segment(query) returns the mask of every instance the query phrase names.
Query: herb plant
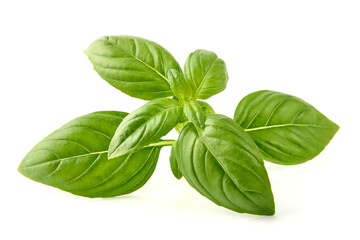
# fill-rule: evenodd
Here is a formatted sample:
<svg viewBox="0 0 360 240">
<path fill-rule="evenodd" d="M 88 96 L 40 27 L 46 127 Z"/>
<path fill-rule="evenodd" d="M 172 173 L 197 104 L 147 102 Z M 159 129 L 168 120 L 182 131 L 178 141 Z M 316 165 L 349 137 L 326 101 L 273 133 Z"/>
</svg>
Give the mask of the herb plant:
<svg viewBox="0 0 360 240">
<path fill-rule="evenodd" d="M 202 101 L 224 90 L 228 80 L 228 76 L 225 62 L 214 53 L 206 50 L 197 50 L 190 54 L 185 63 L 184 72 L 172 55 L 160 45 L 145 39 L 129 36 L 112 36 L 101 38 L 93 42 L 85 52 L 99 75 L 114 87 L 131 96 L 150 101 L 131 113 L 115 111 L 96 112 L 74 119 L 46 137 L 31 150 L 22 161 L 18 169 L 21 174 L 35 181 L 52 186 L 77 195 L 88 197 L 112 197 L 131 193 L 144 185 L 153 173 L 162 147 L 171 146 L 170 166 L 175 177 L 179 180 L 183 176 L 189 184 L 201 194 L 217 204 L 237 212 L 264 215 L 273 215 L 275 211 L 274 200 L 269 179 L 263 160 L 286 165 L 300 164 L 313 158 L 323 150 L 337 131 L 340 128 L 312 106 L 299 98 L 282 93 L 267 90 L 251 93 L 241 100 L 235 111 L 234 119 L 215 113 L 211 106 Z M 160 139 L 174 128 L 180 133 L 177 141 Z"/>
</svg>

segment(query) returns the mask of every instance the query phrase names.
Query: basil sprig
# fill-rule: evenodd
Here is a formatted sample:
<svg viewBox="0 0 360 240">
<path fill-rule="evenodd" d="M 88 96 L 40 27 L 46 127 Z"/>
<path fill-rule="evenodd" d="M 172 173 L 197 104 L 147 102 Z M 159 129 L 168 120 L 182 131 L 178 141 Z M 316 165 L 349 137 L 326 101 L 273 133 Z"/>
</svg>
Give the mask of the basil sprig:
<svg viewBox="0 0 360 240">
<path fill-rule="evenodd" d="M 170 164 L 171 170 L 177 179 L 184 177 L 187 182 L 202 195 L 219 205 L 237 212 L 264 215 L 273 215 L 276 211 L 270 183 L 263 160 L 285 165 L 299 164 L 314 158 L 322 151 L 340 128 L 312 106 L 299 98 L 279 92 L 265 90 L 252 93 L 241 100 L 235 112 L 234 119 L 215 113 L 211 106 L 200 99 L 206 99 L 224 90 L 228 80 L 228 75 L 225 62 L 214 53 L 206 50 L 197 50 L 190 54 L 186 61 L 183 71 L 172 55 L 160 45 L 148 40 L 131 36 L 107 36 L 94 41 L 85 52 L 99 75 L 111 85 L 130 96 L 150 101 L 131 113 L 112 111 L 95 112 L 72 120 L 42 140 L 25 156 L 18 169 L 21 174 L 35 181 L 52 186 L 77 195 L 88 197 L 110 197 L 128 194 L 140 188 L 148 181 L 155 169 L 161 148 L 165 146 L 171 146 Z M 174 128 L 180 133 L 178 140 L 165 140 L 161 138 Z"/>
</svg>

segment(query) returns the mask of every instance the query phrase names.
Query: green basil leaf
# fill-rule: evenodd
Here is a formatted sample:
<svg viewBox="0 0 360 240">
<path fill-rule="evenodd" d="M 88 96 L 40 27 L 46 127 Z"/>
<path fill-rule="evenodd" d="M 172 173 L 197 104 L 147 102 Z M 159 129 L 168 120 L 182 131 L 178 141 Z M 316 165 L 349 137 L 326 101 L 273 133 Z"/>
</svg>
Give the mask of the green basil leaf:
<svg viewBox="0 0 360 240">
<path fill-rule="evenodd" d="M 182 174 L 180 170 L 178 165 L 177 158 L 176 153 L 177 155 L 176 148 L 176 142 L 174 142 L 171 149 L 170 160 L 170 167 L 173 174 L 177 179 L 181 179 L 183 175 Z"/>
<path fill-rule="evenodd" d="M 136 151 L 148 145 L 159 141 L 161 137 L 165 135 L 179 123 L 183 117 L 183 107 L 178 101 L 166 98 L 161 98 L 150 101 L 125 117 L 123 121 L 119 126 L 114 135 L 109 146 L 109 158 L 113 158 Z"/>
<path fill-rule="evenodd" d="M 107 36 L 98 39 L 92 43 L 85 52 L 94 67 L 95 71 L 106 81 L 116 88 L 129 95 L 140 99 L 149 100 L 163 97 L 172 96 L 172 94 L 166 74 L 170 69 L 175 69 L 181 72 L 181 68 L 172 55 L 165 49 L 156 43 L 142 38 L 130 36 Z"/>
<path fill-rule="evenodd" d="M 206 99 L 224 90 L 226 86 L 228 79 L 228 75 L 225 63 L 222 59 L 218 58 L 216 54 L 212 52 L 205 50 L 197 50 L 190 54 L 186 61 L 184 68 L 184 73 L 185 79 L 192 86 L 191 90 L 192 99 Z"/>
<path fill-rule="evenodd" d="M 107 157 L 107 150 L 112 136 L 120 123 L 127 114 L 123 112 L 107 111 L 102 112 L 97 112 L 76 118 L 52 133 L 36 145 L 26 156 L 21 163 L 18 169 L 21 174 L 35 181 L 52 186 L 77 195 L 89 197 L 111 197 L 130 193 L 138 189 L 144 185 L 153 173 L 159 156 L 160 147 L 151 147 L 142 149 L 137 152 L 116 158 L 110 161 Z"/>
<path fill-rule="evenodd" d="M 199 127 L 203 127 L 204 125 L 204 113 L 201 106 L 196 100 L 192 100 L 192 101 L 184 103 L 184 112 L 187 117 L 195 126 Z"/>
<path fill-rule="evenodd" d="M 188 183 L 193 187 L 201 194 L 217 204 L 241 213 L 249 213 L 263 215 L 274 215 L 274 201 L 268 176 L 262 159 L 256 145 L 240 126 L 231 119 L 221 115 L 213 114 L 205 116 L 205 128 L 199 128 L 190 122 L 181 132 L 177 144 L 176 149 L 178 153 L 178 163 L 181 171 Z"/>
<path fill-rule="evenodd" d="M 321 152 L 333 137 L 339 127 L 308 103 L 296 97 L 283 93 L 272 91 L 264 90 L 249 94 L 241 100 L 235 111 L 234 119 L 250 136 L 255 142 L 259 148 L 264 159 L 275 163 L 287 165 L 294 164 L 300 164 L 313 158 Z"/>
<path fill-rule="evenodd" d="M 191 90 L 191 87 L 187 81 L 185 81 L 184 76 L 182 73 L 175 69 L 170 69 L 168 72 L 168 77 L 170 85 L 170 87 L 176 98 L 182 102 L 186 102 L 190 100 L 192 96 L 190 91 L 188 90 Z"/>
</svg>

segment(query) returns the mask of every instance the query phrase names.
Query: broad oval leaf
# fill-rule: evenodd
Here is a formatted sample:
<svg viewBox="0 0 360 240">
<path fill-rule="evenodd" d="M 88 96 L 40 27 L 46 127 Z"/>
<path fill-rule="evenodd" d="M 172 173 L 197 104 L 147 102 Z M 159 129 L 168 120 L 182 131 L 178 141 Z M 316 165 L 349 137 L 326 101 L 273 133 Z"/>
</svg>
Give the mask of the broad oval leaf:
<svg viewBox="0 0 360 240">
<path fill-rule="evenodd" d="M 172 55 L 166 49 L 154 42 L 142 38 L 130 36 L 105 36 L 94 41 L 85 52 L 94 67 L 95 71 L 106 81 L 116 88 L 129 95 L 140 99 L 149 100 L 163 97 L 172 96 L 168 79 L 166 75 L 170 69 L 175 69 L 181 73 L 181 68 Z"/>
<path fill-rule="evenodd" d="M 178 180 L 182 178 L 183 175 L 182 174 L 179 168 L 177 160 L 178 157 L 175 155 L 178 154 L 176 150 L 176 142 L 174 142 L 171 149 L 170 160 L 170 167 L 173 174 Z"/>
<path fill-rule="evenodd" d="M 52 133 L 36 145 L 26 156 L 21 163 L 18 169 L 21 174 L 35 181 L 52 186 L 77 195 L 88 197 L 108 197 L 117 196 L 130 193 L 138 189 L 144 185 L 153 173 L 159 156 L 160 147 L 151 147 L 142 149 L 134 153 L 110 160 L 107 157 L 107 151 L 111 138 L 115 132 L 116 128 L 127 114 L 123 112 L 107 111 L 93 113 L 76 118 Z"/>
<path fill-rule="evenodd" d="M 190 54 L 186 61 L 184 68 L 184 72 L 185 80 L 189 82 L 192 87 L 191 91 L 192 95 L 192 99 L 206 99 L 224 90 L 226 86 L 228 79 L 228 75 L 225 63 L 222 59 L 218 58 L 216 54 L 210 51 L 205 50 L 197 50 Z"/>
<path fill-rule="evenodd" d="M 333 137 L 339 128 L 338 126 L 308 103 L 296 97 L 275 91 L 264 90 L 249 94 L 241 100 L 235 111 L 234 119 L 250 136 L 255 142 L 259 148 L 264 159 L 275 163 L 287 165 L 294 164 L 300 164 L 313 158 L 321 152 Z"/>
<path fill-rule="evenodd" d="M 123 121 L 117 129 L 109 147 L 109 158 L 113 158 L 136 151 L 152 143 L 159 141 L 161 137 L 165 135 L 181 121 L 183 117 L 183 107 L 178 101 L 166 98 L 161 98 L 150 101 L 125 117 Z"/>
<path fill-rule="evenodd" d="M 184 103 L 184 112 L 188 119 L 195 125 L 199 127 L 203 127 L 204 125 L 204 113 L 201 106 L 199 102 L 192 100 L 192 101 Z"/>
<path fill-rule="evenodd" d="M 188 183 L 200 193 L 215 203 L 240 213 L 249 213 L 263 215 L 274 215 L 274 201 L 268 176 L 262 159 L 257 147 L 250 137 L 245 133 L 243 129 L 230 118 L 220 115 L 213 114 L 205 116 L 205 126 L 202 130 L 190 122 L 181 132 L 177 144 L 176 149 L 178 153 L 178 162 L 181 171 Z"/>
</svg>

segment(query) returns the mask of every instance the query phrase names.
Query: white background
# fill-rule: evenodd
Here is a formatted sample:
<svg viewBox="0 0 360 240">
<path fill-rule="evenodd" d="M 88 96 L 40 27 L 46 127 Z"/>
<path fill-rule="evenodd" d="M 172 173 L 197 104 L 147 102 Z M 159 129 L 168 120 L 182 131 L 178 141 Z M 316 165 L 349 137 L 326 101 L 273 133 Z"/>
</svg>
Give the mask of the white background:
<svg viewBox="0 0 360 240">
<path fill-rule="evenodd" d="M 1 114 L 0 121 L 1 160 L 0 173 L 1 194 L 0 201 L 0 239 L 233 239 L 359 239 L 360 200 L 359 195 L 359 88 L 356 84 L 360 79 L 360 1 L 306 1 L 162 1 L 34 1 L 0 1 L 0 85 Z M 97 75 L 83 52 L 91 42 L 101 36 L 122 34 L 140 36 L 157 42 L 169 50 L 182 66 L 189 52 L 202 48 L 214 51 L 227 63 L 230 78 L 226 90 L 208 100 L 217 112 L 231 117 L 240 99 L 251 92 L 263 89 L 280 91 L 298 96 L 309 102 L 341 127 L 327 148 L 313 160 L 299 166 L 282 166 L 266 163 L 276 203 L 276 216 L 267 217 L 236 213 L 217 206 L 193 190 L 184 179 L 178 181 L 171 175 L 168 159 L 170 148 L 164 148 L 153 176 L 143 188 L 127 196 L 108 199 L 91 199 L 75 196 L 54 188 L 31 181 L 17 172 L 17 166 L 29 150 L 39 141 L 54 130 L 77 116 L 100 110 L 119 110 L 129 112 L 142 105 L 145 101 L 129 97 L 109 85 Z M 171 132 L 169 137 L 176 138 L 178 133 Z"/>
</svg>

